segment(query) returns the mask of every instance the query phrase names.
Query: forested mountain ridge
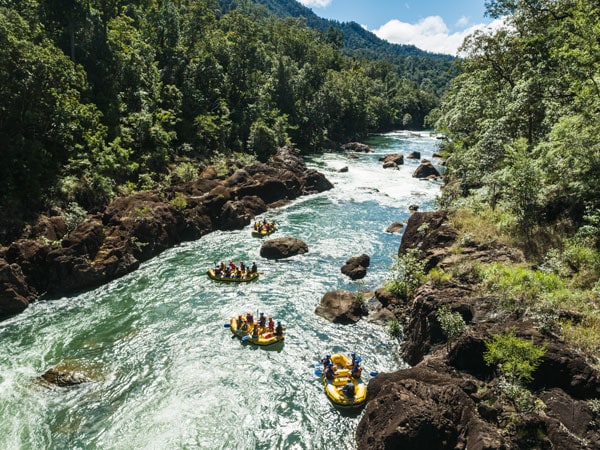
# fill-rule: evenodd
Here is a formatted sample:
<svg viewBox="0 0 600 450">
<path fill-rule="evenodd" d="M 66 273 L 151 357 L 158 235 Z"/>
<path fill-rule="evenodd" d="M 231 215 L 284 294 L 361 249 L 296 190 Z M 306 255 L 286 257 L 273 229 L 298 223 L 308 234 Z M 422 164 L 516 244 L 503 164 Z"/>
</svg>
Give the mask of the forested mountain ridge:
<svg viewBox="0 0 600 450">
<path fill-rule="evenodd" d="M 321 18 L 312 11 L 295 0 L 252 0 L 258 4 L 263 5 L 272 13 L 280 17 L 303 17 L 309 27 L 317 29 L 325 33 L 333 40 L 338 40 L 345 54 L 355 57 L 387 61 L 397 66 L 400 75 L 419 84 L 426 84 L 430 83 L 434 86 L 436 93 L 440 95 L 445 91 L 447 84 L 456 74 L 453 56 L 428 52 L 411 45 L 394 44 L 381 39 L 355 22 L 342 22 Z M 222 0 L 223 4 L 232 3 L 227 0 Z"/>
<path fill-rule="evenodd" d="M 278 146 L 291 143 L 305 152 L 331 147 L 374 131 L 423 126 L 426 114 L 439 102 L 430 82 L 422 87 L 400 75 L 393 63 L 346 57 L 333 37 L 307 27 L 303 19 L 280 19 L 250 1 L 238 0 L 225 8 L 217 0 L 130 2 L 78 2 L 38 1 L 26 2 L 6 0 L 0 3 L 0 83 L 3 101 L 0 107 L 0 175 L 3 185 L 0 207 L 6 218 L 55 206 L 72 210 L 77 215 L 100 208 L 116 196 L 192 178 L 214 156 L 238 153 L 266 160 Z"/>
</svg>

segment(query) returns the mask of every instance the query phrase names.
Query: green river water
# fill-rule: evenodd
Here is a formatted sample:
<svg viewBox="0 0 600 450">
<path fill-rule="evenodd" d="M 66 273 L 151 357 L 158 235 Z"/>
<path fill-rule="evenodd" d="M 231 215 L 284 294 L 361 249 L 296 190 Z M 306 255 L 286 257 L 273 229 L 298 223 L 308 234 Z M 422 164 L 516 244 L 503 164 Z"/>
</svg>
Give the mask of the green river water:
<svg viewBox="0 0 600 450">
<path fill-rule="evenodd" d="M 408 219 L 408 205 L 417 204 L 421 210 L 430 210 L 441 186 L 437 183 L 415 180 L 411 176 L 419 161 L 407 160 L 400 170 L 384 170 L 378 159 L 387 153 L 418 151 L 427 159 L 437 150 L 437 139 L 398 132 L 372 137 L 367 141 L 375 153 L 349 155 L 329 153 L 308 159 L 306 164 L 323 172 L 335 187 L 330 191 L 298 199 L 286 207 L 269 211 L 260 217 L 276 220 L 280 230 L 272 237 L 293 236 L 307 242 L 309 253 L 283 261 L 267 261 L 259 256 L 261 240 L 250 235 L 250 226 L 238 231 L 215 232 L 196 241 L 182 244 L 143 264 L 139 270 L 94 290 L 79 295 L 35 303 L 23 313 L 0 323 L 0 449 L 354 449 L 354 432 L 363 412 L 346 413 L 334 408 L 325 395 L 319 377 L 314 375 L 314 365 L 325 353 L 357 351 L 362 357 L 366 382 L 371 371 L 392 371 L 404 366 L 398 355 L 398 341 L 390 337 L 382 326 L 363 320 L 350 326 L 335 325 L 313 314 L 325 292 L 337 289 L 373 290 L 383 285 L 402 235 L 384 232 L 391 223 Z M 270 350 L 239 342 L 224 325 L 233 314 L 263 311 L 288 327 L 284 346 Z M 217 260 L 256 261 L 262 274 L 256 283 L 224 284 L 210 280 L 204 272 Z M 52 366 L 82 373 L 94 381 L 69 388 L 49 387 L 36 379 Z M 353 282 L 339 271 L 347 258 L 365 253 L 372 257 L 366 278 Z M 346 165 L 349 172 L 338 172 Z"/>
</svg>

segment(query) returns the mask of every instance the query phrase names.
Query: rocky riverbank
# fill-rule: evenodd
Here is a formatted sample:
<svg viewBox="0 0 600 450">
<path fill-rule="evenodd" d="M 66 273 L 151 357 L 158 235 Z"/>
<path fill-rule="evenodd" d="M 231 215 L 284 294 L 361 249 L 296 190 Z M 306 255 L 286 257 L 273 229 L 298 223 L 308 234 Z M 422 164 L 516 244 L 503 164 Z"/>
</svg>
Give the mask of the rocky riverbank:
<svg viewBox="0 0 600 450">
<path fill-rule="evenodd" d="M 482 294 L 477 284 L 478 280 L 467 271 L 455 271 L 459 274 L 447 280 L 430 281 L 419 288 L 413 298 L 406 300 L 396 298 L 379 289 L 377 295 L 382 304 L 404 322 L 405 328 L 402 356 L 413 367 L 393 373 L 382 373 L 369 382 L 368 405 L 355 433 L 359 449 L 541 449 L 600 449 L 600 412 L 596 406 L 600 395 L 600 374 L 583 356 L 553 333 L 542 333 L 537 323 L 499 310 L 495 296 Z M 408 222 L 399 252 L 414 248 L 427 260 L 427 269 L 438 267 L 448 272 L 465 261 L 496 262 L 520 261 L 523 257 L 517 250 L 500 246 L 457 243 L 458 232 L 450 226 L 445 212 L 414 213 Z M 536 406 L 532 411 L 502 397 L 503 380 L 483 359 L 487 343 L 495 334 L 513 330 L 515 335 L 545 347 L 546 351 L 526 388 Z M 440 324 L 438 312 L 443 305 L 460 314 L 467 326 L 466 331 L 456 340 L 448 342 Z"/>
<path fill-rule="evenodd" d="M 182 242 L 197 239 L 215 230 L 240 229 L 249 224 L 255 216 L 271 208 L 280 206 L 300 196 L 321 192 L 333 187 L 323 174 L 307 168 L 298 152 L 290 147 L 282 147 L 268 164 L 258 163 L 242 168 L 232 167 L 227 175 L 220 177 L 214 169 L 208 168 L 197 180 L 161 191 L 142 192 L 131 196 L 116 199 L 103 211 L 89 216 L 68 234 L 65 219 L 61 215 L 41 216 L 36 223 L 22 229 L 18 237 L 0 248 L 0 318 L 21 312 L 41 295 L 51 296 L 66 295 L 98 286 L 137 269 L 141 263 Z"/>
</svg>

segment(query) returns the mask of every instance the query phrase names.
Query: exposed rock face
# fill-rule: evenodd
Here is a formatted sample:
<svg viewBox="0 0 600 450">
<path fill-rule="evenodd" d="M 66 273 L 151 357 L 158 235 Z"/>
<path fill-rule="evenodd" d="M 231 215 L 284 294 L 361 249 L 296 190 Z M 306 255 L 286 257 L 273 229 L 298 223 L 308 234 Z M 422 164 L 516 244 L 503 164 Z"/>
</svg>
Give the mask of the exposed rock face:
<svg viewBox="0 0 600 450">
<path fill-rule="evenodd" d="M 244 168 L 232 169 L 226 178 L 219 178 L 214 168 L 207 168 L 198 180 L 169 189 L 164 192 L 145 192 L 117 199 L 102 212 L 90 216 L 67 236 L 64 221 L 60 216 L 41 217 L 33 228 L 22 227 L 22 238 L 11 242 L 8 247 L 0 249 L 0 316 L 21 311 L 35 298 L 35 292 L 60 295 L 95 287 L 137 269 L 140 263 L 183 241 L 196 239 L 216 229 L 239 229 L 249 224 L 254 217 L 270 208 L 282 205 L 298 197 L 330 189 L 334 186 L 319 172 L 307 169 L 302 158 L 296 150 L 287 146 L 279 149 L 269 164 L 257 163 Z M 299 253 L 307 250 L 299 246 L 295 251 Z M 2 234 L 8 236 L 15 231 L 11 229 Z M 175 198 L 184 198 L 183 202 L 174 202 Z"/>
<path fill-rule="evenodd" d="M 465 274 L 444 282 L 428 283 L 420 287 L 412 299 L 398 299 L 381 288 L 376 291 L 377 300 L 405 324 L 402 356 L 414 367 L 389 374 L 380 374 L 369 382 L 367 409 L 359 424 L 356 435 L 359 449 L 444 449 L 448 448 L 489 449 L 531 448 L 596 449 L 600 440 L 600 427 L 588 401 L 599 397 L 600 373 L 581 356 L 552 335 L 542 335 L 534 322 L 498 312 L 496 297 L 481 295 L 476 281 Z M 436 266 L 448 270 L 465 261 L 493 262 L 498 261 L 516 262 L 523 260 L 520 252 L 497 245 L 472 243 L 453 253 L 457 233 L 447 224 L 445 212 L 416 213 L 409 219 L 399 252 L 411 248 L 418 249 L 430 268 Z M 496 372 L 485 363 L 483 356 L 491 336 L 511 329 L 520 338 L 534 341 L 536 345 L 546 344 L 546 351 L 527 388 L 545 405 L 542 412 L 518 412 L 513 403 L 501 399 L 502 386 Z M 459 314 L 467 325 L 467 331 L 452 343 L 447 341 L 438 318 L 438 310 L 442 305 Z"/>
<path fill-rule="evenodd" d="M 352 142 L 344 144 L 341 147 L 343 150 L 368 153 L 372 151 L 371 150 L 369 146 L 365 144 L 357 142 Z"/>
<path fill-rule="evenodd" d="M 16 264 L 8 264 L 5 260 L 0 258 L 0 316 L 12 315 L 22 312 L 35 298 L 35 292 L 31 291 L 26 282 L 20 267 Z"/>
<path fill-rule="evenodd" d="M 260 256 L 269 259 L 285 259 L 300 254 L 308 253 L 308 247 L 306 243 L 296 238 L 290 237 L 281 237 L 279 238 L 270 239 L 262 243 L 260 251 Z"/>
<path fill-rule="evenodd" d="M 418 151 L 412 151 L 407 155 L 407 159 L 417 159 L 417 160 L 421 158 L 421 153 Z"/>
<path fill-rule="evenodd" d="M 368 314 L 361 300 L 352 292 L 343 290 L 329 291 L 322 297 L 320 305 L 316 308 L 315 313 L 320 316 L 334 323 L 347 324 L 356 323 L 363 316 Z"/>
<path fill-rule="evenodd" d="M 364 278 L 366 276 L 367 268 L 370 264 L 370 257 L 365 254 L 359 255 L 361 256 L 352 257 L 347 260 L 345 265 L 341 267 L 341 272 L 353 280 L 360 279 Z"/>
<path fill-rule="evenodd" d="M 432 163 L 428 160 L 423 159 L 417 168 L 414 172 L 412 176 L 415 178 L 427 178 L 434 177 L 436 178 L 442 176 Z"/>
</svg>

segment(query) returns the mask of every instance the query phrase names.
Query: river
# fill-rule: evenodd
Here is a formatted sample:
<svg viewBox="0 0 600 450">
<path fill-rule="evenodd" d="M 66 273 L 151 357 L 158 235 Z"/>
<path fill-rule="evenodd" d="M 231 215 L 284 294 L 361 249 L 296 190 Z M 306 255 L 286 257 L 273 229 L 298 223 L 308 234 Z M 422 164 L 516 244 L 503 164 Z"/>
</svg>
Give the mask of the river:
<svg viewBox="0 0 600 450">
<path fill-rule="evenodd" d="M 335 325 L 313 314 L 323 294 L 334 289 L 373 290 L 383 285 L 402 235 L 384 232 L 391 223 L 408 219 L 408 205 L 418 204 L 421 211 L 432 209 L 441 184 L 411 178 L 418 161 L 406 160 L 399 170 L 384 170 L 378 159 L 385 154 L 420 151 L 423 158 L 430 158 L 439 141 L 424 133 L 422 138 L 402 131 L 372 137 L 366 141 L 375 152 L 351 158 L 344 154 L 328 153 L 307 159 L 308 166 L 322 171 L 334 185 L 333 190 L 301 199 L 259 217 L 276 220 L 280 230 L 272 236 L 295 236 L 308 244 L 309 253 L 283 261 L 267 261 L 259 256 L 261 240 L 251 236 L 250 226 L 238 231 L 214 232 L 198 240 L 182 244 L 143 264 L 137 271 L 94 290 L 73 296 L 34 303 L 23 313 L 0 324 L 0 449 L 355 449 L 354 432 L 362 413 L 342 413 L 328 401 L 313 366 L 325 353 L 357 351 L 362 357 L 366 382 L 371 371 L 392 371 L 404 366 L 398 355 L 398 340 L 389 336 L 383 327 L 364 320 L 349 326 Z M 248 311 L 263 311 L 288 327 L 284 346 L 269 351 L 238 341 L 224 325 L 230 317 Z M 217 260 L 256 261 L 262 274 L 257 282 L 224 285 L 209 279 L 204 272 Z M 94 381 L 69 388 L 49 387 L 36 379 L 52 366 L 78 371 Z M 364 253 L 372 258 L 365 279 L 353 282 L 339 271 L 347 258 Z"/>
</svg>

